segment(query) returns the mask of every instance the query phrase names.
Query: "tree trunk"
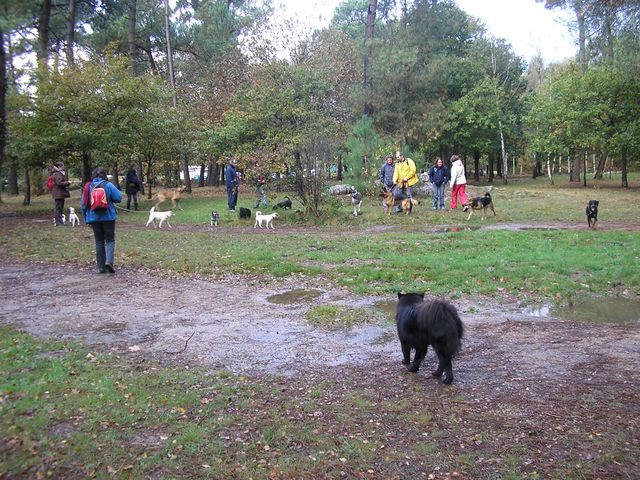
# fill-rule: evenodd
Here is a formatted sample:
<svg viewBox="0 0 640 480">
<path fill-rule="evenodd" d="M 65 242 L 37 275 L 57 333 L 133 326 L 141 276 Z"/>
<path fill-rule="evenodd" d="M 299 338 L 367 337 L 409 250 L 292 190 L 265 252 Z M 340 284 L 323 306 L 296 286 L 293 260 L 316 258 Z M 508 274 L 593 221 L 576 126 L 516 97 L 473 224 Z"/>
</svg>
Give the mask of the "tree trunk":
<svg viewBox="0 0 640 480">
<path fill-rule="evenodd" d="M 365 38 L 365 50 L 363 62 L 363 85 L 365 96 L 364 115 L 369 116 L 373 115 L 373 106 L 371 98 L 370 64 L 372 55 L 372 43 L 374 35 L 374 31 L 377 8 L 377 0 L 369 0 Z"/>
<path fill-rule="evenodd" d="M 201 165 L 199 182 L 198 183 L 198 187 L 204 187 L 205 183 L 205 163 L 202 163 Z"/>
<path fill-rule="evenodd" d="M 605 153 L 601 153 L 600 156 L 594 175 L 593 179 L 601 179 L 603 178 L 603 174 L 606 164 L 607 158 L 607 154 Z"/>
<path fill-rule="evenodd" d="M 552 172 L 551 164 L 550 159 L 550 155 L 547 155 L 547 172 L 551 185 L 554 185 L 554 180 Z"/>
<path fill-rule="evenodd" d="M 337 173 L 336 180 L 338 181 L 342 181 L 343 179 L 343 159 L 341 154 L 338 158 Z"/>
<path fill-rule="evenodd" d="M 76 0 L 69 0 L 68 11 L 69 9 L 69 17 L 67 37 L 66 54 L 67 61 L 68 65 L 74 65 L 74 53 L 75 35 L 76 13 Z"/>
<path fill-rule="evenodd" d="M 114 181 L 113 183 L 119 191 L 121 188 L 119 177 L 119 165 L 117 160 L 116 159 L 113 166 L 114 170 L 112 173 Z"/>
<path fill-rule="evenodd" d="M 152 74 L 155 75 L 159 75 L 159 71 L 156 63 L 151 48 L 147 49 L 143 49 L 147 56 Z M 148 41 L 151 42 L 151 40 L 149 37 Z"/>
<path fill-rule="evenodd" d="M 81 168 L 82 182 L 83 186 L 92 179 L 92 172 L 91 157 L 90 153 L 86 152 L 82 152 L 81 159 Z"/>
<path fill-rule="evenodd" d="M 173 94 L 172 98 L 174 107 L 177 107 L 177 96 L 175 78 L 173 66 L 172 50 L 171 43 L 170 28 L 169 11 L 169 7 L 168 0 L 164 0 L 165 11 L 164 15 L 165 29 L 165 34 L 167 46 L 167 52 L 168 70 L 169 78 L 172 89 Z"/>
<path fill-rule="evenodd" d="M 42 0 L 42 2 L 38 22 L 38 36 L 37 59 L 44 62 L 46 64 L 48 58 L 49 48 L 49 26 L 51 11 L 51 0 Z"/>
<path fill-rule="evenodd" d="M 488 163 L 489 161 L 488 168 L 488 182 L 492 184 L 494 177 L 494 155 L 492 152 L 488 157 Z"/>
<path fill-rule="evenodd" d="M 501 147 L 502 162 L 501 166 L 503 182 L 506 185 L 508 181 L 507 179 L 508 175 L 508 159 L 505 144 L 502 123 L 501 119 L 498 121 Z"/>
<path fill-rule="evenodd" d="M 570 182 L 580 182 L 581 160 L 581 156 L 579 152 L 573 155 L 571 164 L 570 175 Z"/>
<path fill-rule="evenodd" d="M 586 182 L 587 172 L 587 153 L 586 149 L 583 153 L 583 186 L 585 187 L 587 186 Z"/>
<path fill-rule="evenodd" d="M 219 187 L 225 183 L 225 177 L 224 179 L 225 171 L 225 170 L 222 164 L 216 163 L 216 182 L 215 187 Z"/>
<path fill-rule="evenodd" d="M 479 172 L 480 168 L 479 167 L 480 155 L 480 151 L 476 149 L 473 153 L 474 165 L 474 179 L 477 183 L 479 180 Z"/>
<path fill-rule="evenodd" d="M 129 16 L 128 39 L 128 53 L 131 71 L 132 76 L 137 76 L 138 72 L 137 65 L 137 61 L 136 34 L 137 0 L 129 0 Z"/>
<path fill-rule="evenodd" d="M 607 1 L 604 6 L 605 12 L 604 26 L 605 46 L 605 50 L 604 55 L 608 62 L 612 63 L 614 58 L 613 37 L 612 31 L 613 19 L 615 14 L 613 11 L 613 6 L 611 1 Z"/>
<path fill-rule="evenodd" d="M 19 195 L 18 174 L 17 166 L 15 164 L 15 160 L 9 164 L 9 168 L 7 169 L 8 191 L 9 195 Z"/>
<path fill-rule="evenodd" d="M 2 23 L 0 23 L 0 172 L 4 172 L 3 167 L 5 163 L 5 150 L 7 135 L 6 121 L 7 117 L 6 112 L 7 82 L 6 59 L 4 41 L 4 33 L 2 29 Z M 1 193 L 2 189 L 0 187 L 0 203 L 1 201 Z"/>
<path fill-rule="evenodd" d="M 627 173 L 627 157 L 628 149 L 625 143 L 622 148 L 621 157 L 621 179 L 623 188 L 629 188 L 628 182 Z"/>
<path fill-rule="evenodd" d="M 24 188 L 25 192 L 23 200 L 23 206 L 29 206 L 31 203 L 31 188 L 30 175 L 28 167 L 24 167 L 24 180 L 25 186 Z"/>
<path fill-rule="evenodd" d="M 580 71 L 583 75 L 586 70 L 586 61 L 587 63 L 586 54 L 586 6 L 584 0 L 575 0 L 575 10 L 578 28 L 579 54 L 579 65 Z"/>
</svg>

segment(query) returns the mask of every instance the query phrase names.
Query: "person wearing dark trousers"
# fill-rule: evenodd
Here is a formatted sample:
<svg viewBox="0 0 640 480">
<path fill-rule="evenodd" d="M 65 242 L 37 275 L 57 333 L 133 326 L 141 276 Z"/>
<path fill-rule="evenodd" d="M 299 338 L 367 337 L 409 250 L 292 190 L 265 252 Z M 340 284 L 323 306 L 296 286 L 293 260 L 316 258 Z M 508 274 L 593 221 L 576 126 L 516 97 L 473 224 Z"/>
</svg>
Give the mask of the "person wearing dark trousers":
<svg viewBox="0 0 640 480">
<path fill-rule="evenodd" d="M 231 159 L 227 167 L 225 172 L 226 186 L 228 201 L 228 207 L 229 211 L 235 211 L 235 209 L 237 202 L 239 184 L 239 180 L 238 173 L 236 169 L 235 160 Z"/>
<path fill-rule="evenodd" d="M 64 209 L 65 199 L 70 197 L 69 187 L 70 183 L 66 174 L 64 163 L 59 161 L 52 166 L 52 173 L 53 185 L 51 191 L 54 202 L 54 217 L 56 226 L 60 226 L 64 225 L 63 217 Z"/>
<path fill-rule="evenodd" d="M 433 196 L 433 209 L 435 210 L 439 208 L 444 210 L 445 206 L 445 199 L 444 194 L 445 186 L 448 182 L 450 177 L 449 169 L 445 166 L 443 160 L 437 156 L 435 163 L 428 172 L 429 179 L 432 184 Z"/>
<path fill-rule="evenodd" d="M 127 195 L 127 210 L 130 210 L 131 203 L 132 197 L 134 204 L 134 210 L 138 211 L 138 192 L 140 191 L 142 183 L 137 173 L 136 169 L 135 164 L 131 164 L 127 173 L 125 181 L 125 191 Z"/>
<path fill-rule="evenodd" d="M 394 183 L 393 181 L 395 169 L 394 157 L 390 154 L 386 156 L 385 161 L 380 170 L 379 177 L 381 183 L 384 190 L 388 192 L 392 192 Z M 382 204 L 383 208 L 386 214 L 387 205 L 383 198 Z"/>
<path fill-rule="evenodd" d="M 91 225 L 93 230 L 96 248 L 96 261 L 99 273 L 115 273 L 114 263 L 115 247 L 115 223 L 117 216 L 116 209 L 114 204 L 122 201 L 122 194 L 115 186 L 108 181 L 106 172 L 103 167 L 98 167 L 93 171 L 92 180 L 84 186 L 81 202 L 81 209 L 87 224 Z M 107 203 L 106 208 L 97 208 L 92 204 L 96 198 L 93 190 L 104 189 L 104 196 Z"/>
</svg>

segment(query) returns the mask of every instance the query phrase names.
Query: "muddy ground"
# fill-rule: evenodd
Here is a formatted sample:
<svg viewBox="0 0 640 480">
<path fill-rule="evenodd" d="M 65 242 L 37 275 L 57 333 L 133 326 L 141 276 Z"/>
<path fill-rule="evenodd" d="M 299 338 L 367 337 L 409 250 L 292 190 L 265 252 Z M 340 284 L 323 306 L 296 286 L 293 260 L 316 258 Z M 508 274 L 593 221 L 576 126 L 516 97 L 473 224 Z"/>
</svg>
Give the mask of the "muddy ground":
<svg viewBox="0 0 640 480">
<path fill-rule="evenodd" d="M 190 276 L 170 276 L 158 277 L 157 273 L 122 268 L 114 275 L 99 275 L 90 267 L 26 263 L 0 264 L 0 294 L 2 298 L 2 320 L 36 336 L 78 340 L 101 349 L 152 356 L 160 360 L 253 374 L 267 373 L 293 376 L 309 369 L 329 370 L 333 367 L 395 365 L 401 358 L 392 320 L 393 298 L 359 296 L 325 283 L 319 284 L 303 276 L 265 282 L 238 277 L 221 280 Z M 640 389 L 640 326 L 637 322 L 625 325 L 598 324 L 527 315 L 525 309 L 515 300 L 509 306 L 478 297 L 456 301 L 466 327 L 464 347 L 456 362 L 456 385 L 460 388 L 491 384 L 498 390 L 533 388 L 538 380 L 560 382 L 591 382 L 601 377 L 601 381 Z M 385 311 L 389 323 L 366 324 L 347 330 L 310 326 L 305 319 L 305 312 L 310 306 L 326 304 Z M 100 289 L 87 289 L 98 277 L 101 281 Z M 295 295 L 301 288 L 317 296 Z"/>
<path fill-rule="evenodd" d="M 640 478 L 640 460 L 600 465 L 607 456 L 586 437 L 620 435 L 624 444 L 615 451 L 640 450 L 640 323 L 617 324 L 593 323 L 531 315 L 516 299 L 504 305 L 487 298 L 467 298 L 455 301 L 466 327 L 463 349 L 454 363 L 455 382 L 451 387 L 442 386 L 428 374 L 436 362 L 431 351 L 424 367 L 417 375 L 402 373 L 401 355 L 390 313 L 394 298 L 355 295 L 343 289 L 302 276 L 265 281 L 236 277 L 222 280 L 193 276 L 158 276 L 157 272 L 120 268 L 115 275 L 99 275 L 91 268 L 74 265 L 4 262 L 0 266 L 1 321 L 37 336 L 81 341 L 98 351 L 110 351 L 179 366 L 201 366 L 213 370 L 224 369 L 250 376 L 276 375 L 295 382 L 319 384 L 323 379 L 353 379 L 355 385 L 372 381 L 383 396 L 385 388 L 397 395 L 399 384 L 421 382 L 429 395 L 443 388 L 482 411 L 500 409 L 501 420 L 472 427 L 469 431 L 494 431 L 498 447 L 508 449 L 512 438 L 527 445 L 537 469 L 562 462 L 565 455 L 588 462 L 597 461 L 587 478 Z M 349 329 L 331 329 L 309 325 L 304 314 L 311 305 L 339 305 L 387 312 L 389 322 L 366 324 Z M 316 295 L 315 299 L 294 294 L 301 289 Z M 556 445 L 554 439 L 559 431 L 567 445 Z M 463 448 L 456 437 L 451 439 L 451 448 Z M 87 289 L 99 278 L 100 289 Z"/>
</svg>

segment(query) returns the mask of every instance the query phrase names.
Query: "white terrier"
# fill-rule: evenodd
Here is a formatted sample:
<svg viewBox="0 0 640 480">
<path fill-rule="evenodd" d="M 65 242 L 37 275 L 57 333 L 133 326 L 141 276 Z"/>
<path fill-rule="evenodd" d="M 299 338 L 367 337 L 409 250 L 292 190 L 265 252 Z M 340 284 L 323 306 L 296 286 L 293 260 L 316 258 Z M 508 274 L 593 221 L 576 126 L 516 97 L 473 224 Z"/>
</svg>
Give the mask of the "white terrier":
<svg viewBox="0 0 640 480">
<path fill-rule="evenodd" d="M 75 212 L 75 211 L 74 207 L 69 207 L 69 221 L 71 222 L 71 226 L 76 226 L 80 224 L 79 218 Z"/>
<path fill-rule="evenodd" d="M 158 228 L 161 228 L 164 221 L 166 221 L 169 227 L 172 228 L 169 222 L 169 218 L 173 215 L 173 211 L 159 212 L 155 212 L 155 206 L 150 209 L 149 218 L 146 224 L 146 226 L 153 222 L 155 228 L 156 224 L 156 220 L 158 220 Z"/>
<path fill-rule="evenodd" d="M 254 228 L 258 227 L 262 228 L 263 221 L 265 223 L 267 230 L 270 226 L 273 230 L 275 228 L 272 223 L 274 218 L 278 218 L 278 214 L 274 212 L 275 213 L 267 214 L 263 215 L 260 211 L 256 211 Z"/>
</svg>

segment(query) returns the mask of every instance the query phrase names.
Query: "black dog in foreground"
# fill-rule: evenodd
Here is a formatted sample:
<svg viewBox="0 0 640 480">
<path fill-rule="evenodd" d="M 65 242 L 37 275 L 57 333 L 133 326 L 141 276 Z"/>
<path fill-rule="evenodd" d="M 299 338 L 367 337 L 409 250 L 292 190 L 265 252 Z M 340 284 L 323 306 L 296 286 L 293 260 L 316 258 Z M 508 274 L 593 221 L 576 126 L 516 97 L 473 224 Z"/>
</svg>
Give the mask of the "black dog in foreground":
<svg viewBox="0 0 640 480">
<path fill-rule="evenodd" d="M 241 207 L 240 206 L 239 213 L 239 217 L 242 219 L 246 219 L 251 218 L 251 210 L 247 208 Z"/>
<path fill-rule="evenodd" d="M 279 202 L 273 206 L 273 210 L 275 210 L 279 208 L 286 209 L 291 209 L 292 207 L 292 203 L 289 197 L 285 196 L 283 201 Z"/>
<path fill-rule="evenodd" d="M 586 215 L 589 228 L 595 228 L 597 223 L 598 208 L 599 202 L 598 200 L 589 200 L 586 209 Z"/>
<path fill-rule="evenodd" d="M 452 359 L 460 349 L 463 332 L 463 325 L 455 307 L 449 303 L 442 300 L 424 301 L 424 294 L 412 293 L 398 293 L 398 300 L 396 314 L 397 329 L 403 355 L 403 365 L 412 365 L 407 369 L 412 372 L 417 372 L 426 355 L 429 344 L 433 347 L 437 355 L 439 361 L 437 369 L 431 374 L 439 379 L 444 373 L 443 383 L 451 384 L 453 380 Z M 410 360 L 411 349 L 415 349 L 415 355 L 412 364 Z"/>
</svg>

